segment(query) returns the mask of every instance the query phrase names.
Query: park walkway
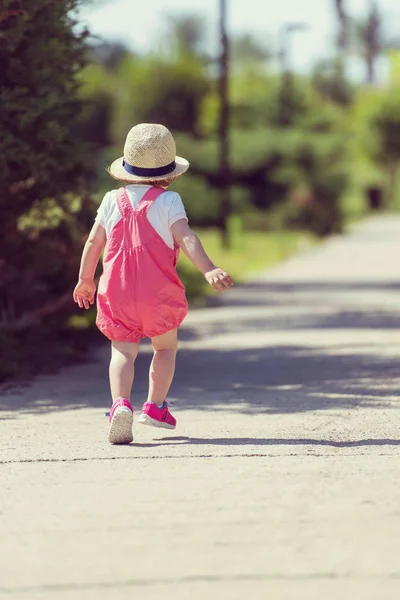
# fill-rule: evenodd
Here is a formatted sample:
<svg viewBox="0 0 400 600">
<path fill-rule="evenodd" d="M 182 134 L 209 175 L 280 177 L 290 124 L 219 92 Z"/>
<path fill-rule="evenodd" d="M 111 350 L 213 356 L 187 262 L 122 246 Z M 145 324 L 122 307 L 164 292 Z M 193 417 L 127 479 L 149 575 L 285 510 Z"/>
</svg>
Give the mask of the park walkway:
<svg viewBox="0 0 400 600">
<path fill-rule="evenodd" d="M 183 329 L 177 375 L 171 394 L 179 426 L 174 433 L 136 427 L 134 445 L 114 448 L 106 443 L 107 370 L 108 348 L 102 346 L 93 361 L 65 370 L 57 375 L 38 378 L 29 388 L 2 392 L 0 416 L 0 599 L 115 600 L 134 597 L 143 600 L 246 600 L 250 599 L 398 600 L 400 593 L 400 421 L 400 216 L 371 217 L 347 234 L 307 251 L 224 297 L 225 305 L 191 313 Z M 146 346 L 138 361 L 134 403 L 138 409 L 144 398 L 150 354 Z"/>
</svg>

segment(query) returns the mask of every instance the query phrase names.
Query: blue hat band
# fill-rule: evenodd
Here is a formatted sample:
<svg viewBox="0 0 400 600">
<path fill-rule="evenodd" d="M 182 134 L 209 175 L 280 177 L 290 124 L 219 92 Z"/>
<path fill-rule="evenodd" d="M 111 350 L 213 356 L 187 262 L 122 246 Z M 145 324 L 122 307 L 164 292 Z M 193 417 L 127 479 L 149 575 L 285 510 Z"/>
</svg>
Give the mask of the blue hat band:
<svg viewBox="0 0 400 600">
<path fill-rule="evenodd" d="M 173 172 L 176 168 L 176 164 L 175 160 L 169 164 L 165 166 L 157 168 L 144 168 L 138 167 L 131 165 L 124 160 L 123 161 L 123 166 L 126 171 L 130 174 L 135 175 L 141 177 L 153 177 L 164 176 L 169 174 Z"/>
</svg>

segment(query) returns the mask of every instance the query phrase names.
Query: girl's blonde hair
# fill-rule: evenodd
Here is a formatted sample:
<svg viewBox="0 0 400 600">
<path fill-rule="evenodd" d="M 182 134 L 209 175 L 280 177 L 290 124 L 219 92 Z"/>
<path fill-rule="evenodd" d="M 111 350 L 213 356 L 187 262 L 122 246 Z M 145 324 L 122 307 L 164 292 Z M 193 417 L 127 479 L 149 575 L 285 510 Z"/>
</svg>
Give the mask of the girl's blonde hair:
<svg viewBox="0 0 400 600">
<path fill-rule="evenodd" d="M 134 182 L 130 181 L 126 181 L 119 179 L 122 183 L 126 183 L 130 185 L 145 185 L 163 188 L 163 189 L 167 189 L 177 178 L 176 176 L 168 178 L 168 176 L 164 179 L 153 181 L 155 180 L 146 180 L 144 179 L 140 181 Z"/>
<path fill-rule="evenodd" d="M 153 181 L 147 181 L 145 180 L 140 182 L 140 185 L 149 185 L 166 189 L 167 188 L 169 187 L 176 178 L 177 177 L 174 177 L 170 178 L 166 178 L 161 180 Z"/>
<path fill-rule="evenodd" d="M 169 177 L 165 177 L 164 179 L 153 181 L 155 180 L 146 180 L 144 179 L 140 181 L 134 182 L 121 179 L 117 180 L 130 185 L 146 185 L 158 187 L 165 189 L 167 189 L 180 175 L 177 176 Z M 106 168 L 107 172 L 115 179 L 111 173 L 109 168 Z"/>
</svg>

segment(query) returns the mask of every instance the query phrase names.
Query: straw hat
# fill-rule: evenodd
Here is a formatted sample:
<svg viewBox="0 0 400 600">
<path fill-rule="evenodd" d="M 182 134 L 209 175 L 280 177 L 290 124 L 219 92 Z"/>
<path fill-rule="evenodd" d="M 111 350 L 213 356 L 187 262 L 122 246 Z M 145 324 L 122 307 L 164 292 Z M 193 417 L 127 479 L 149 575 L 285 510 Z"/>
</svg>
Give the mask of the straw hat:
<svg viewBox="0 0 400 600">
<path fill-rule="evenodd" d="M 124 156 L 113 162 L 109 169 L 111 176 L 118 180 L 135 183 L 143 181 L 159 181 L 165 179 L 175 178 L 187 171 L 189 164 L 186 159 L 176 156 L 176 144 L 170 131 L 164 125 L 143 123 L 132 128 L 127 136 L 124 148 Z"/>
</svg>

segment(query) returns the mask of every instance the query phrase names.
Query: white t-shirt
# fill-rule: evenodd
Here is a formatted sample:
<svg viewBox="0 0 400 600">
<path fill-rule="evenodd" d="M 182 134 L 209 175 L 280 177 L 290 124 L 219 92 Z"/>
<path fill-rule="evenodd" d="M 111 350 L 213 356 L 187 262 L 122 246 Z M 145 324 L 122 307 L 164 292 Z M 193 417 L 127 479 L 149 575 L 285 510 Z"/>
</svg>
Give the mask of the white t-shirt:
<svg viewBox="0 0 400 600">
<path fill-rule="evenodd" d="M 170 248 L 174 249 L 174 240 L 170 229 L 173 224 L 179 220 L 187 218 L 186 212 L 180 196 L 177 192 L 171 191 L 165 191 L 153 202 L 148 211 L 147 215 L 149 222 Z M 113 190 L 105 194 L 97 213 L 96 222 L 104 228 L 108 237 L 111 231 L 121 218 L 116 199 L 117 190 Z M 127 195 L 134 209 L 137 206 L 151 186 L 135 185 L 126 185 Z"/>
</svg>

